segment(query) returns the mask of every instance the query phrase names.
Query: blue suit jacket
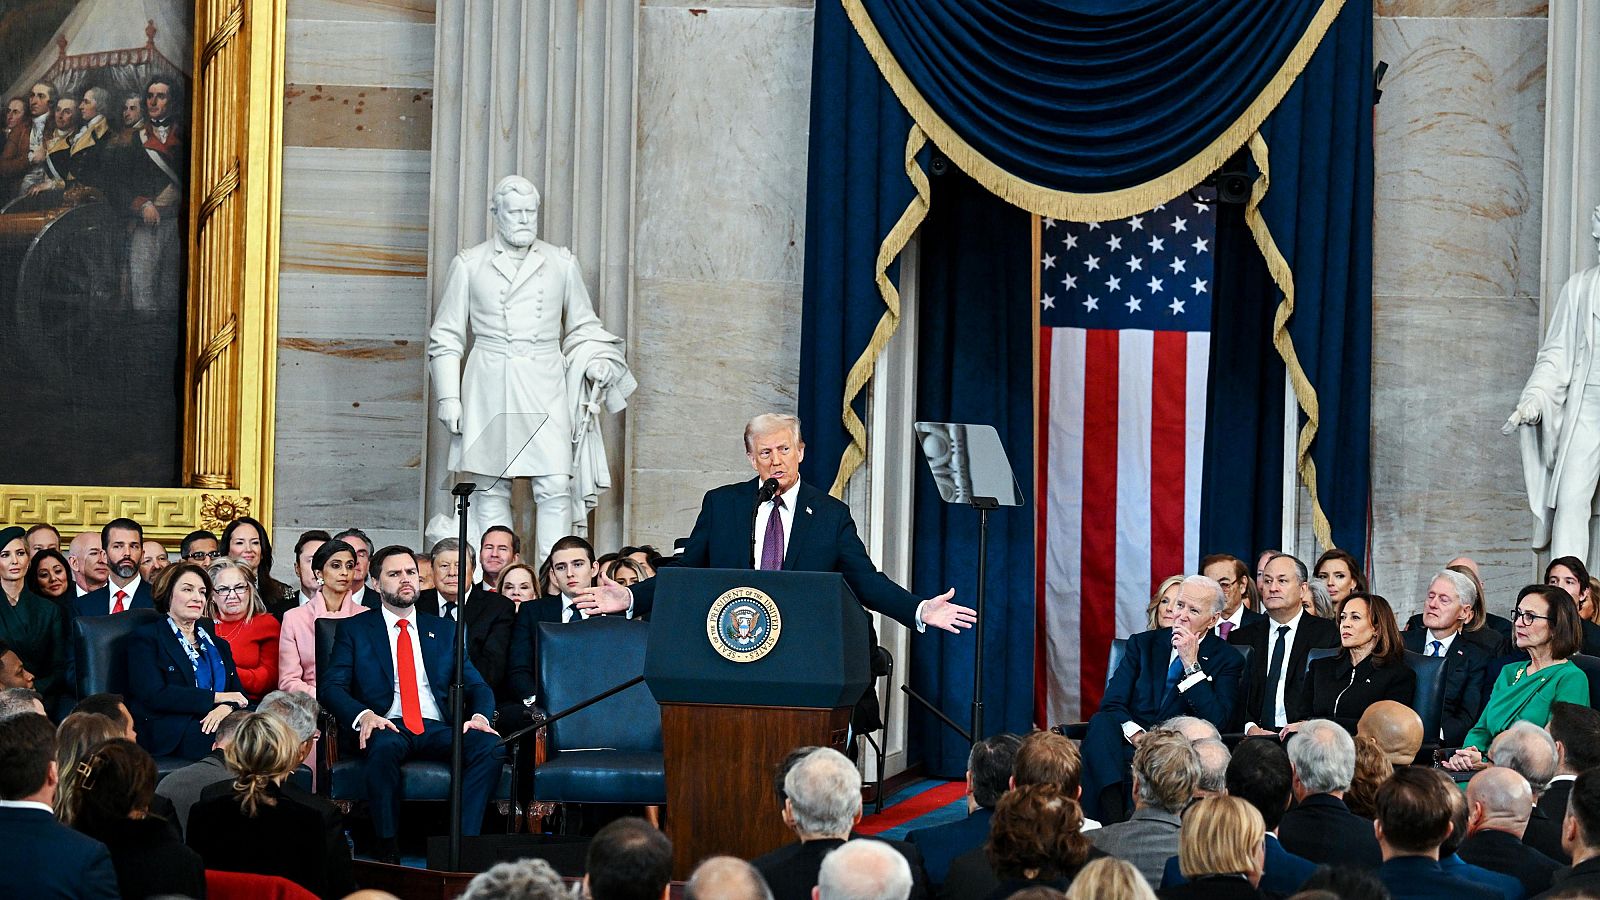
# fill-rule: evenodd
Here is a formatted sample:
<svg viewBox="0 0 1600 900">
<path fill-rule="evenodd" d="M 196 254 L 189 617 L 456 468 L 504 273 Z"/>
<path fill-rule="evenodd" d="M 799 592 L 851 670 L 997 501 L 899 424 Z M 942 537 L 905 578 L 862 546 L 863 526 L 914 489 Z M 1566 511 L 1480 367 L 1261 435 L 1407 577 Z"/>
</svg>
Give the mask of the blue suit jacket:
<svg viewBox="0 0 1600 900">
<path fill-rule="evenodd" d="M 868 556 L 847 506 L 823 491 L 801 481 L 796 498 L 794 516 L 783 563 L 786 571 L 840 572 L 863 605 L 913 628 L 919 599 L 881 573 Z M 747 482 L 725 485 L 706 492 L 695 524 L 683 551 L 672 564 L 697 568 L 753 569 L 753 524 L 759 481 L 753 478 Z M 633 585 L 635 615 L 647 616 L 653 604 L 654 578 Z"/>
<path fill-rule="evenodd" d="M 1267 834 L 1265 841 L 1265 863 L 1263 876 L 1259 888 L 1263 893 L 1286 896 L 1296 893 L 1317 869 L 1316 865 L 1305 859 L 1290 853 L 1281 846 L 1275 835 Z M 1165 889 L 1188 883 L 1188 879 L 1182 875 L 1178 857 L 1173 855 L 1166 863 L 1160 888 Z"/>
<path fill-rule="evenodd" d="M 1208 678 L 1181 692 L 1177 688 L 1167 689 L 1172 628 L 1161 628 L 1129 636 L 1126 652 L 1106 690 L 1099 710 L 1147 728 L 1178 715 L 1192 715 L 1205 719 L 1222 729 L 1232 716 L 1244 667 L 1243 657 L 1237 650 L 1209 632 L 1199 644 L 1199 663 Z"/>
<path fill-rule="evenodd" d="M 54 816 L 41 810 L 8 807 L 0 809 L 0 871 L 0 895 L 31 900 L 115 900 L 121 896 L 115 871 L 107 846 L 59 823 Z"/>
<path fill-rule="evenodd" d="M 907 840 L 920 851 L 930 884 L 936 887 L 943 884 L 952 863 L 956 858 L 983 844 L 988 839 L 993 810 L 979 807 L 960 820 L 912 831 L 907 836 Z"/>
<path fill-rule="evenodd" d="M 73 616 L 104 616 L 109 614 L 112 594 L 111 582 L 99 588 L 72 599 Z M 141 577 L 140 582 L 127 606 L 129 609 L 135 608 L 154 609 L 153 596 L 149 582 Z"/>
<path fill-rule="evenodd" d="M 177 751 L 187 731 L 217 706 L 213 691 L 197 687 L 194 668 L 166 616 L 139 627 L 129 634 L 126 647 L 128 665 L 126 703 L 135 719 L 139 743 L 155 756 L 172 755 Z M 227 641 L 217 636 L 210 620 L 202 619 L 196 627 L 205 629 L 221 653 L 226 671 L 226 684 L 220 691 L 242 692 L 230 646 Z"/>
<path fill-rule="evenodd" d="M 361 711 L 369 709 L 384 716 L 395 702 L 395 676 L 385 617 L 380 612 L 339 619 L 328 672 L 318 672 L 318 699 L 335 717 L 341 728 L 348 729 Z M 448 619 L 416 611 L 414 637 L 420 641 L 421 654 L 432 694 L 443 717 L 449 718 L 448 689 L 453 672 L 455 623 Z M 466 714 L 493 715 L 494 694 L 468 657 L 464 663 Z"/>
<path fill-rule="evenodd" d="M 1504 896 L 1505 900 L 1521 900 L 1527 895 L 1520 881 L 1509 875 L 1498 873 L 1464 861 L 1457 855 L 1453 854 L 1440 860 L 1440 866 L 1446 874 L 1497 890 Z"/>
<path fill-rule="evenodd" d="M 1503 895 L 1494 889 L 1445 872 L 1439 862 L 1425 857 L 1408 856 L 1390 859 L 1377 870 L 1378 877 L 1389 890 L 1394 900 L 1502 900 Z"/>
</svg>

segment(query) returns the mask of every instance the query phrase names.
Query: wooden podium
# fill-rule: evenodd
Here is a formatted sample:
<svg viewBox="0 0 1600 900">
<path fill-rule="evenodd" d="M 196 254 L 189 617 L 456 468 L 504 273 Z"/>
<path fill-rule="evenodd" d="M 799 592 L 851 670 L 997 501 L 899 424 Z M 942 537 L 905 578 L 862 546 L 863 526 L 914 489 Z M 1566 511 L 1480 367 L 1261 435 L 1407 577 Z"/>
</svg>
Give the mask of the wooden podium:
<svg viewBox="0 0 1600 900">
<path fill-rule="evenodd" d="M 660 570 L 645 666 L 645 680 L 661 706 L 667 796 L 666 831 L 674 846 L 673 879 L 686 879 L 696 863 L 711 855 L 728 854 L 749 859 L 797 839 L 784 824 L 773 780 L 777 765 L 788 752 L 799 746 L 829 746 L 844 752 L 853 705 L 870 685 L 868 624 L 866 613 L 839 574 L 664 568 Z"/>
</svg>

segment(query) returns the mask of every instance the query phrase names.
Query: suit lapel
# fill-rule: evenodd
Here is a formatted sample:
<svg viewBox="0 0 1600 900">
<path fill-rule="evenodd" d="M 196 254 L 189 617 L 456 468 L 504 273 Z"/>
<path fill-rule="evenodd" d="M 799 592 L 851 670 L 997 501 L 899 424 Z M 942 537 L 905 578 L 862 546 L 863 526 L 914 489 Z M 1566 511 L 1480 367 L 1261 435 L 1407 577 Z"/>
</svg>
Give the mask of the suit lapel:
<svg viewBox="0 0 1600 900">
<path fill-rule="evenodd" d="M 193 664 L 183 647 L 179 638 L 172 630 L 170 626 L 165 626 L 162 631 L 163 641 L 163 647 L 170 659 L 180 666 L 179 671 L 193 671 Z"/>
<path fill-rule="evenodd" d="M 511 281 L 510 291 L 515 291 L 533 275 L 538 269 L 542 267 L 545 261 L 543 254 L 539 251 L 537 245 L 530 249 Z"/>
<path fill-rule="evenodd" d="M 810 499 L 811 487 L 802 482 L 800 490 L 795 493 L 795 504 L 790 531 L 785 549 L 784 569 L 791 571 L 800 568 L 796 547 L 804 547 L 810 539 L 814 526 L 815 508 Z"/>
</svg>

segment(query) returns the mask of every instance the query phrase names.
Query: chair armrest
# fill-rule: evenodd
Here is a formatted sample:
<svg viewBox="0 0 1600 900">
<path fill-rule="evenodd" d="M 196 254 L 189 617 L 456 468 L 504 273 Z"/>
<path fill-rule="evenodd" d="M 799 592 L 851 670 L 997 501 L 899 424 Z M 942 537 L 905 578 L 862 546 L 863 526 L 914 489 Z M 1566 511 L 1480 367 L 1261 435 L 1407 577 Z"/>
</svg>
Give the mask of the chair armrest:
<svg viewBox="0 0 1600 900">
<path fill-rule="evenodd" d="M 331 793 L 331 772 L 334 764 L 338 762 L 338 724 L 327 710 L 319 710 L 318 721 L 319 736 L 314 753 L 313 763 L 317 793 L 327 796 Z"/>
</svg>

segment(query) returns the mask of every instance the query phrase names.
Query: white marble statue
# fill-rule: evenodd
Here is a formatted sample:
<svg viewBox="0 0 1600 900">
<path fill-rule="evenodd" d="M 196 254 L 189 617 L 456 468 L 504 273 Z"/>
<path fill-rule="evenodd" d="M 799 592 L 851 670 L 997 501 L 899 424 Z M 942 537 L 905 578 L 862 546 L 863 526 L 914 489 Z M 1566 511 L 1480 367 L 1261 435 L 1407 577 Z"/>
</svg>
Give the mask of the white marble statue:
<svg viewBox="0 0 1600 900">
<path fill-rule="evenodd" d="M 1600 558 L 1600 529 L 1595 516 L 1600 515 L 1600 395 L 1600 367 L 1595 349 L 1600 338 L 1600 265 L 1575 273 L 1562 288 L 1533 368 L 1517 406 L 1501 430 L 1507 435 L 1519 431 L 1525 480 L 1531 507 L 1539 522 L 1534 541 L 1535 550 L 1548 547 L 1550 558 L 1571 555 L 1590 563 Z M 1600 207 L 1596 207 L 1591 219 L 1592 233 L 1600 250 Z"/>
<path fill-rule="evenodd" d="M 530 477 L 535 505 L 537 565 L 561 536 L 585 533 L 588 513 L 611 485 L 599 423 L 600 415 L 620 411 L 637 384 L 627 366 L 622 340 L 605 330 L 594 311 L 574 254 L 536 238 L 540 196 L 531 182 L 515 174 L 499 181 L 490 200 L 496 231 L 494 238 L 461 251 L 451 261 L 429 337 L 428 356 L 440 421 L 452 434 L 447 468 L 484 489 L 504 470 L 507 478 L 487 492 L 474 495 L 469 513 L 469 538 L 475 546 L 485 528 L 495 524 L 511 525 L 511 477 Z M 548 417 L 529 445 L 523 442 L 538 413 Z M 430 522 L 429 532 L 457 533 L 453 522 Z M 469 330 L 473 348 L 467 353 Z"/>
</svg>

